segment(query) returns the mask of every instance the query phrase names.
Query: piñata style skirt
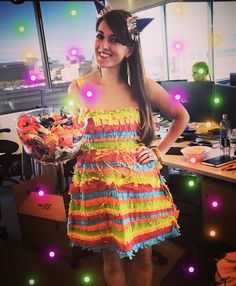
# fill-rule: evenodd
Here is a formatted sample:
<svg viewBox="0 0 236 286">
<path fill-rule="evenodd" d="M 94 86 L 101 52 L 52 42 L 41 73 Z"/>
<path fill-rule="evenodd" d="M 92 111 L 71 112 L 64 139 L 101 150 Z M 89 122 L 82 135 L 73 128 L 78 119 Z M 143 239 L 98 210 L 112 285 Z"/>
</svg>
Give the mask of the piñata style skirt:
<svg viewBox="0 0 236 286">
<path fill-rule="evenodd" d="M 111 111 L 98 110 L 94 111 L 88 111 L 88 125 L 82 150 L 82 154 L 78 156 L 73 178 L 73 183 L 70 187 L 71 198 L 68 217 L 68 232 L 71 246 L 78 246 L 96 252 L 106 249 L 114 250 L 119 254 L 120 258 L 127 257 L 131 259 L 139 249 L 146 248 L 172 237 L 179 236 L 179 228 L 177 222 L 178 212 L 174 204 L 170 193 L 160 172 L 161 166 L 159 162 L 153 161 L 143 165 L 137 162 L 138 151 L 137 150 L 140 145 L 140 119 L 139 110 L 134 108 Z"/>
</svg>

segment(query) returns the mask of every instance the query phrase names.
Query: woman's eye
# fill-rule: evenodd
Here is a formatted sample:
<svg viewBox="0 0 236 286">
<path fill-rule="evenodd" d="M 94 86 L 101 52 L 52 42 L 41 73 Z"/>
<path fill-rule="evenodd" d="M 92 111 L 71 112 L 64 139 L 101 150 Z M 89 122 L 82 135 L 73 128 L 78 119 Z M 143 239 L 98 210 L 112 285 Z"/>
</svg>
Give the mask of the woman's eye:
<svg viewBox="0 0 236 286">
<path fill-rule="evenodd" d="M 103 39 L 103 35 L 101 34 L 97 34 L 96 37 L 98 39 Z"/>
<path fill-rule="evenodd" d="M 119 42 L 117 37 L 113 36 L 111 37 L 110 38 L 110 42 L 113 43 L 118 43 Z"/>
</svg>

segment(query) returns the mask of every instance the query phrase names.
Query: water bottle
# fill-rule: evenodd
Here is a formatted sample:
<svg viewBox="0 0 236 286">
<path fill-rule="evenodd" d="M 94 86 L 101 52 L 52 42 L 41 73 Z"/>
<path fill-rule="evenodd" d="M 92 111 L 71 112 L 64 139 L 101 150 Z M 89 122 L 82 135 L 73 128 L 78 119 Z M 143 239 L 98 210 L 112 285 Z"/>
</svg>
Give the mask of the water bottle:
<svg viewBox="0 0 236 286">
<path fill-rule="evenodd" d="M 220 145 L 221 155 L 226 156 L 230 156 L 230 147 L 231 129 L 231 125 L 229 120 L 227 114 L 223 114 L 222 118 L 220 122 Z"/>
<path fill-rule="evenodd" d="M 233 129 L 231 134 L 230 145 L 231 151 L 231 155 L 232 157 L 236 157 L 236 129 Z"/>
</svg>

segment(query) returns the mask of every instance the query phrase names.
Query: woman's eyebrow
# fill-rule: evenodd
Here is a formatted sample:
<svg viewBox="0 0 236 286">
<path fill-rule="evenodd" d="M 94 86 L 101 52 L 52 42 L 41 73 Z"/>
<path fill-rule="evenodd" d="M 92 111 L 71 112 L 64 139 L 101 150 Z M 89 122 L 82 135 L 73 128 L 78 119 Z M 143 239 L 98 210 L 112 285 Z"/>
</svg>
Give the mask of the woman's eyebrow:
<svg viewBox="0 0 236 286">
<path fill-rule="evenodd" d="M 99 30 L 96 31 L 103 34 L 103 32 Z"/>
</svg>

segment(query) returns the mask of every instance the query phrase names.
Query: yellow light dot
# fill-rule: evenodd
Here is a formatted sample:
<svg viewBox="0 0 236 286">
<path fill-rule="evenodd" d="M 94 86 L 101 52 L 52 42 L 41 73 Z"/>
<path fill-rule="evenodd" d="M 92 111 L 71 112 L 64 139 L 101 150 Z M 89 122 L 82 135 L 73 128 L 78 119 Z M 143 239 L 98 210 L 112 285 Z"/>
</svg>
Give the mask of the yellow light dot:
<svg viewBox="0 0 236 286">
<path fill-rule="evenodd" d="M 209 129 L 212 125 L 212 123 L 210 122 L 206 122 L 206 125 Z"/>
<path fill-rule="evenodd" d="M 26 54 L 27 58 L 32 58 L 33 56 L 32 52 L 28 51 Z"/>
<path fill-rule="evenodd" d="M 74 105 L 74 101 L 73 100 L 69 100 L 68 104 L 69 106 L 73 106 Z"/>
<path fill-rule="evenodd" d="M 209 233 L 209 234 L 211 237 L 215 237 L 216 236 L 216 232 L 213 230 L 212 229 Z"/>
</svg>

